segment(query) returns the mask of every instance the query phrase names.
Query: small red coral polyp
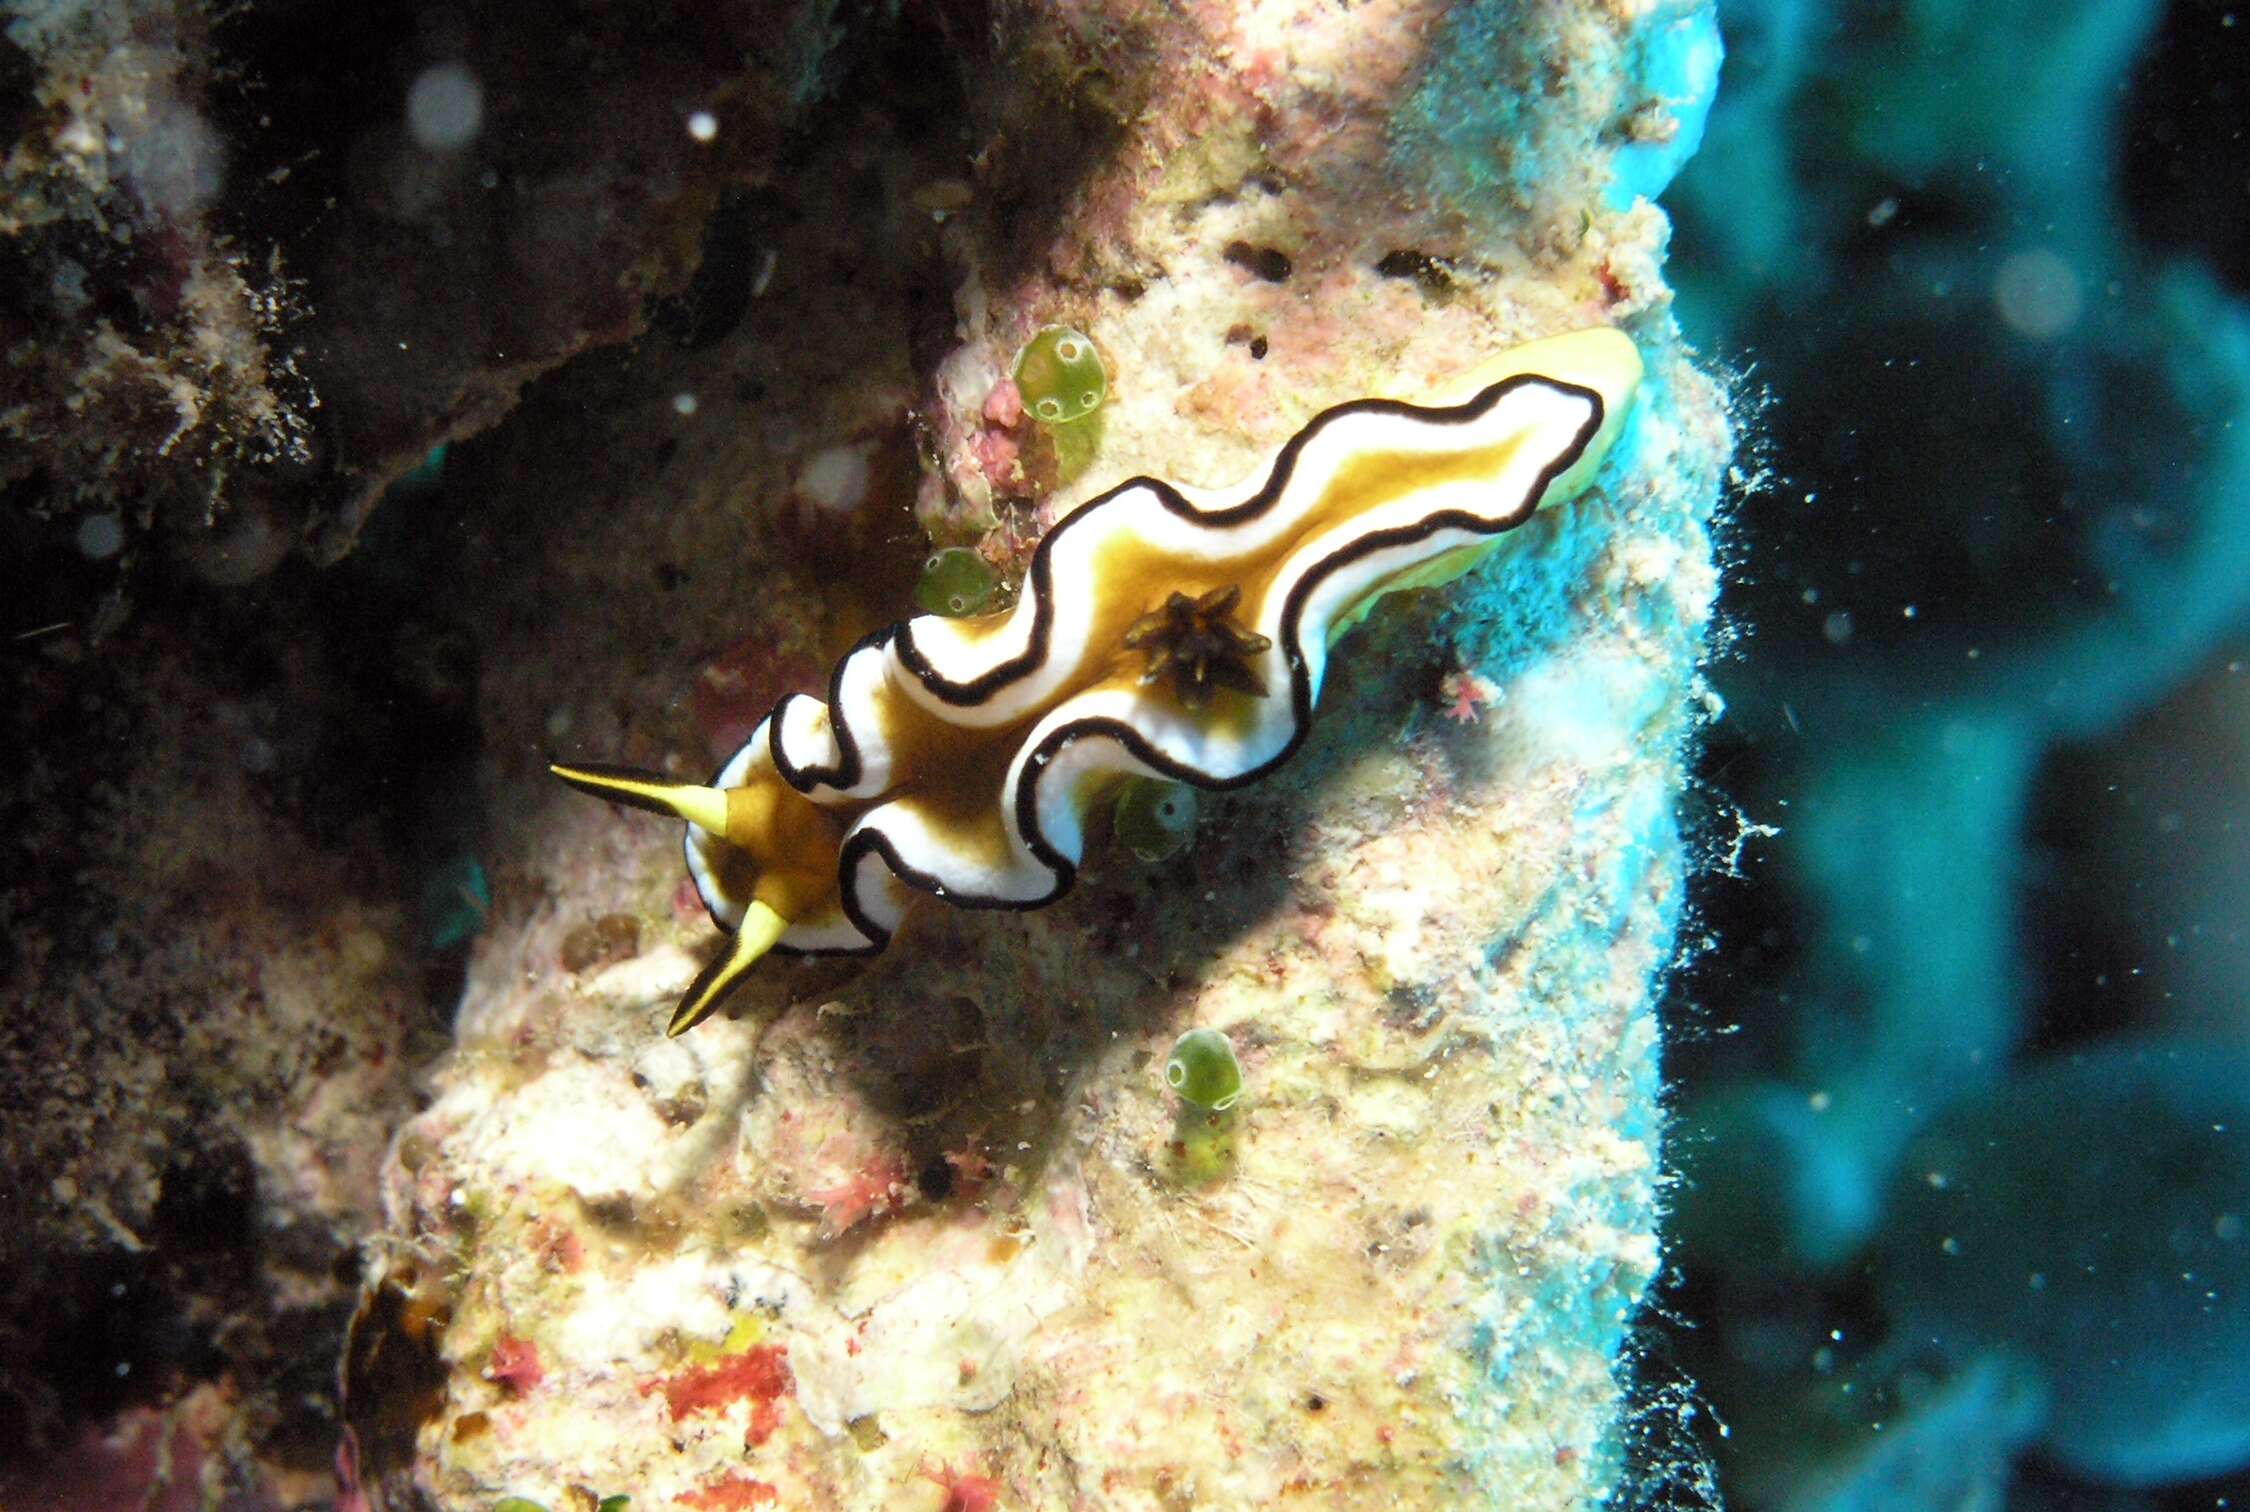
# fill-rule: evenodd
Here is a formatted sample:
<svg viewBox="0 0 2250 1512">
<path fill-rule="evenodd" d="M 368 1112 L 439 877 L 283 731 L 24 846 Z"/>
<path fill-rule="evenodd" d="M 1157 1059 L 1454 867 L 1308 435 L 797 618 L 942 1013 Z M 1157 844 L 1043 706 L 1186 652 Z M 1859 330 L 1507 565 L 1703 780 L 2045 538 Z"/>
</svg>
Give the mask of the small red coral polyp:
<svg viewBox="0 0 2250 1512">
<path fill-rule="evenodd" d="M 762 1446 L 779 1427 L 781 1414 L 778 1402 L 774 1400 L 760 1400 L 753 1404 L 749 1422 L 745 1433 L 744 1446 L 746 1451 Z"/>
<path fill-rule="evenodd" d="M 955 1472 L 950 1465 L 940 1465 L 936 1471 L 925 1469 L 921 1472 L 923 1477 L 939 1486 L 946 1494 L 940 1512 L 991 1512 L 999 1505 L 1000 1483 L 994 1478 L 966 1471 Z"/>
<path fill-rule="evenodd" d="M 503 1333 L 495 1343 L 483 1374 L 515 1396 L 525 1395 L 540 1385 L 544 1378 L 544 1371 L 534 1342 Z"/>
<path fill-rule="evenodd" d="M 990 425 L 1005 430 L 1012 429 L 1021 423 L 1024 413 L 1021 393 L 1012 379 L 1003 378 L 997 382 L 989 393 L 982 408 L 982 416 Z"/>
<path fill-rule="evenodd" d="M 824 1234 L 830 1237 L 838 1236 L 869 1217 L 890 1212 L 898 1205 L 906 1192 L 907 1170 L 898 1157 L 885 1155 L 872 1157 L 857 1171 L 831 1186 L 807 1191 L 806 1197 L 822 1209 Z"/>
<path fill-rule="evenodd" d="M 644 1383 L 640 1388 L 642 1396 L 662 1391 L 672 1421 L 677 1422 L 695 1412 L 716 1410 L 739 1400 L 753 1401 L 753 1431 L 762 1416 L 758 1407 L 770 1408 L 777 1398 L 794 1391 L 793 1377 L 787 1365 L 786 1347 L 766 1344 L 722 1359 L 710 1365 L 691 1368 L 671 1377 Z M 778 1409 L 773 1409 L 764 1429 L 767 1435 L 778 1421 Z"/>
<path fill-rule="evenodd" d="M 773 1486 L 740 1474 L 731 1474 L 721 1480 L 674 1497 L 675 1504 L 702 1512 L 745 1512 L 749 1508 L 776 1503 L 779 1494 Z"/>
<path fill-rule="evenodd" d="M 995 487 L 1010 493 L 1018 492 L 1026 482 L 1019 443 L 1007 432 L 988 430 L 979 435 L 974 444 L 974 451 L 980 468 Z"/>
</svg>

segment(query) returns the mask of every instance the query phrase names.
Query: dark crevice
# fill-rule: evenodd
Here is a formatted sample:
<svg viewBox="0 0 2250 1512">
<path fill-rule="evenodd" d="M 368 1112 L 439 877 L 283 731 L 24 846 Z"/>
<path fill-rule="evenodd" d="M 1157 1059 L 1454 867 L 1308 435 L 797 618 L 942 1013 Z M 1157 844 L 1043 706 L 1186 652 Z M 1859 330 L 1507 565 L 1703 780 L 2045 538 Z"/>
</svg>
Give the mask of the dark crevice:
<svg viewBox="0 0 2250 1512">
<path fill-rule="evenodd" d="M 1376 263 L 1376 272 L 1388 278 L 1413 280 L 1426 294 L 1435 295 L 1452 292 L 1453 287 L 1452 264 L 1449 260 L 1411 249 L 1398 249 L 1388 253 Z"/>
<path fill-rule="evenodd" d="M 1286 283 L 1294 271 L 1292 259 L 1278 248 L 1254 245 L 1238 239 L 1226 245 L 1222 254 L 1229 263 L 1241 268 L 1265 282 Z"/>
<path fill-rule="evenodd" d="M 2215 0 L 2172 0 L 2133 77 L 2123 125 L 2119 185 L 2133 232 L 2155 251 L 2204 258 L 2231 288 L 2250 292 L 2250 129 L 2250 20 L 2236 6 Z"/>
</svg>

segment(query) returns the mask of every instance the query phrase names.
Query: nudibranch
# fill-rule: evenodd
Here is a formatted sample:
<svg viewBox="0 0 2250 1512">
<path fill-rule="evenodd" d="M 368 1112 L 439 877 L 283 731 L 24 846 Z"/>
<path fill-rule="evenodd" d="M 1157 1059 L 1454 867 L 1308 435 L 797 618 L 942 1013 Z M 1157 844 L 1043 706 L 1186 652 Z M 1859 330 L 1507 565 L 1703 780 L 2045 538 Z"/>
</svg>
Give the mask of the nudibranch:
<svg viewBox="0 0 2250 1512">
<path fill-rule="evenodd" d="M 685 820 L 687 868 L 711 917 L 732 938 L 689 987 L 669 1026 L 676 1036 L 708 1016 L 768 951 L 809 955 L 879 952 L 918 894 L 970 908 L 1036 909 L 1071 888 L 1092 817 L 1135 777 L 1230 789 L 1269 773 L 1305 740 L 1331 647 L 1387 593 L 1449 581 L 1540 508 L 1583 492 L 1624 424 L 1643 369 L 1635 345 L 1619 331 L 1595 328 L 1522 345 L 1415 399 L 1361 398 L 1318 413 L 1241 486 L 1200 490 L 1140 476 L 1115 487 L 1059 521 L 1036 548 L 1018 601 L 996 614 L 916 617 L 865 637 L 833 668 L 825 698 L 786 696 L 705 786 L 612 766 L 554 765 L 557 777 L 596 796 Z"/>
</svg>

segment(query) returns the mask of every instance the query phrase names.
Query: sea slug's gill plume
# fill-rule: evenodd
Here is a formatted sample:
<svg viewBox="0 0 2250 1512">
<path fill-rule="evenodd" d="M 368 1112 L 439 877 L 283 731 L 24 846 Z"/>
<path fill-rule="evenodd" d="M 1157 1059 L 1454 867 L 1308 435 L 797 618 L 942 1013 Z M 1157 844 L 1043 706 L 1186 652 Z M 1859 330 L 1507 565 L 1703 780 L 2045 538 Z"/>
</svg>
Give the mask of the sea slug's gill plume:
<svg viewBox="0 0 2250 1512">
<path fill-rule="evenodd" d="M 1138 477 L 1089 502 L 1056 525 L 1035 551 L 1021 598 L 1006 612 L 964 619 L 922 616 L 867 636 L 833 670 L 826 699 L 785 697 L 706 787 L 613 767 L 555 765 L 556 776 L 597 796 L 685 819 L 687 864 L 708 911 L 733 939 L 690 986 L 669 1027 L 675 1035 L 703 1020 L 764 953 L 872 953 L 885 945 L 917 891 L 966 907 L 1034 909 L 1068 890 L 1083 852 L 1086 820 L 1130 776 L 1153 776 L 1215 789 L 1242 785 L 1275 768 L 1304 740 L 1331 646 L 1387 592 L 1448 581 L 1540 508 L 1586 488 L 1626 419 L 1643 367 L 1633 342 L 1616 330 L 1594 328 L 1516 347 L 1417 402 L 1367 398 L 1324 410 L 1279 449 L 1251 489 L 1198 490 Z"/>
</svg>

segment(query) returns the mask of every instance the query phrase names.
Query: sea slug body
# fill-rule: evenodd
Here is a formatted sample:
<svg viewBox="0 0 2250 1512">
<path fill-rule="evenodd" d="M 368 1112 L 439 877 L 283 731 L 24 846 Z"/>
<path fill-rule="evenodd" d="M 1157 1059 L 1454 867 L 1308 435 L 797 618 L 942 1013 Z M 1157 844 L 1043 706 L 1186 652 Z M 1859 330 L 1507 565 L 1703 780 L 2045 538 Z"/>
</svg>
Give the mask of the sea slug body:
<svg viewBox="0 0 2250 1512">
<path fill-rule="evenodd" d="M 609 766 L 554 766 L 557 776 L 594 795 L 687 820 L 686 863 L 709 913 L 733 938 L 690 987 L 670 1025 L 676 1035 L 708 1015 L 764 953 L 871 953 L 883 948 L 918 892 L 969 908 L 1038 908 L 1072 886 L 1091 816 L 1135 776 L 1222 790 L 1255 780 L 1283 762 L 1305 738 L 1332 646 L 1386 593 L 1449 581 L 1539 508 L 1582 493 L 1626 421 L 1642 369 L 1636 347 L 1619 331 L 1594 328 L 1516 347 L 1418 401 L 1352 400 L 1317 414 L 1260 471 L 1256 487 L 1203 490 L 1136 477 L 1068 514 L 1038 545 L 1019 599 L 999 614 L 918 617 L 867 636 L 833 668 L 826 699 L 785 697 L 706 787 Z"/>
</svg>

